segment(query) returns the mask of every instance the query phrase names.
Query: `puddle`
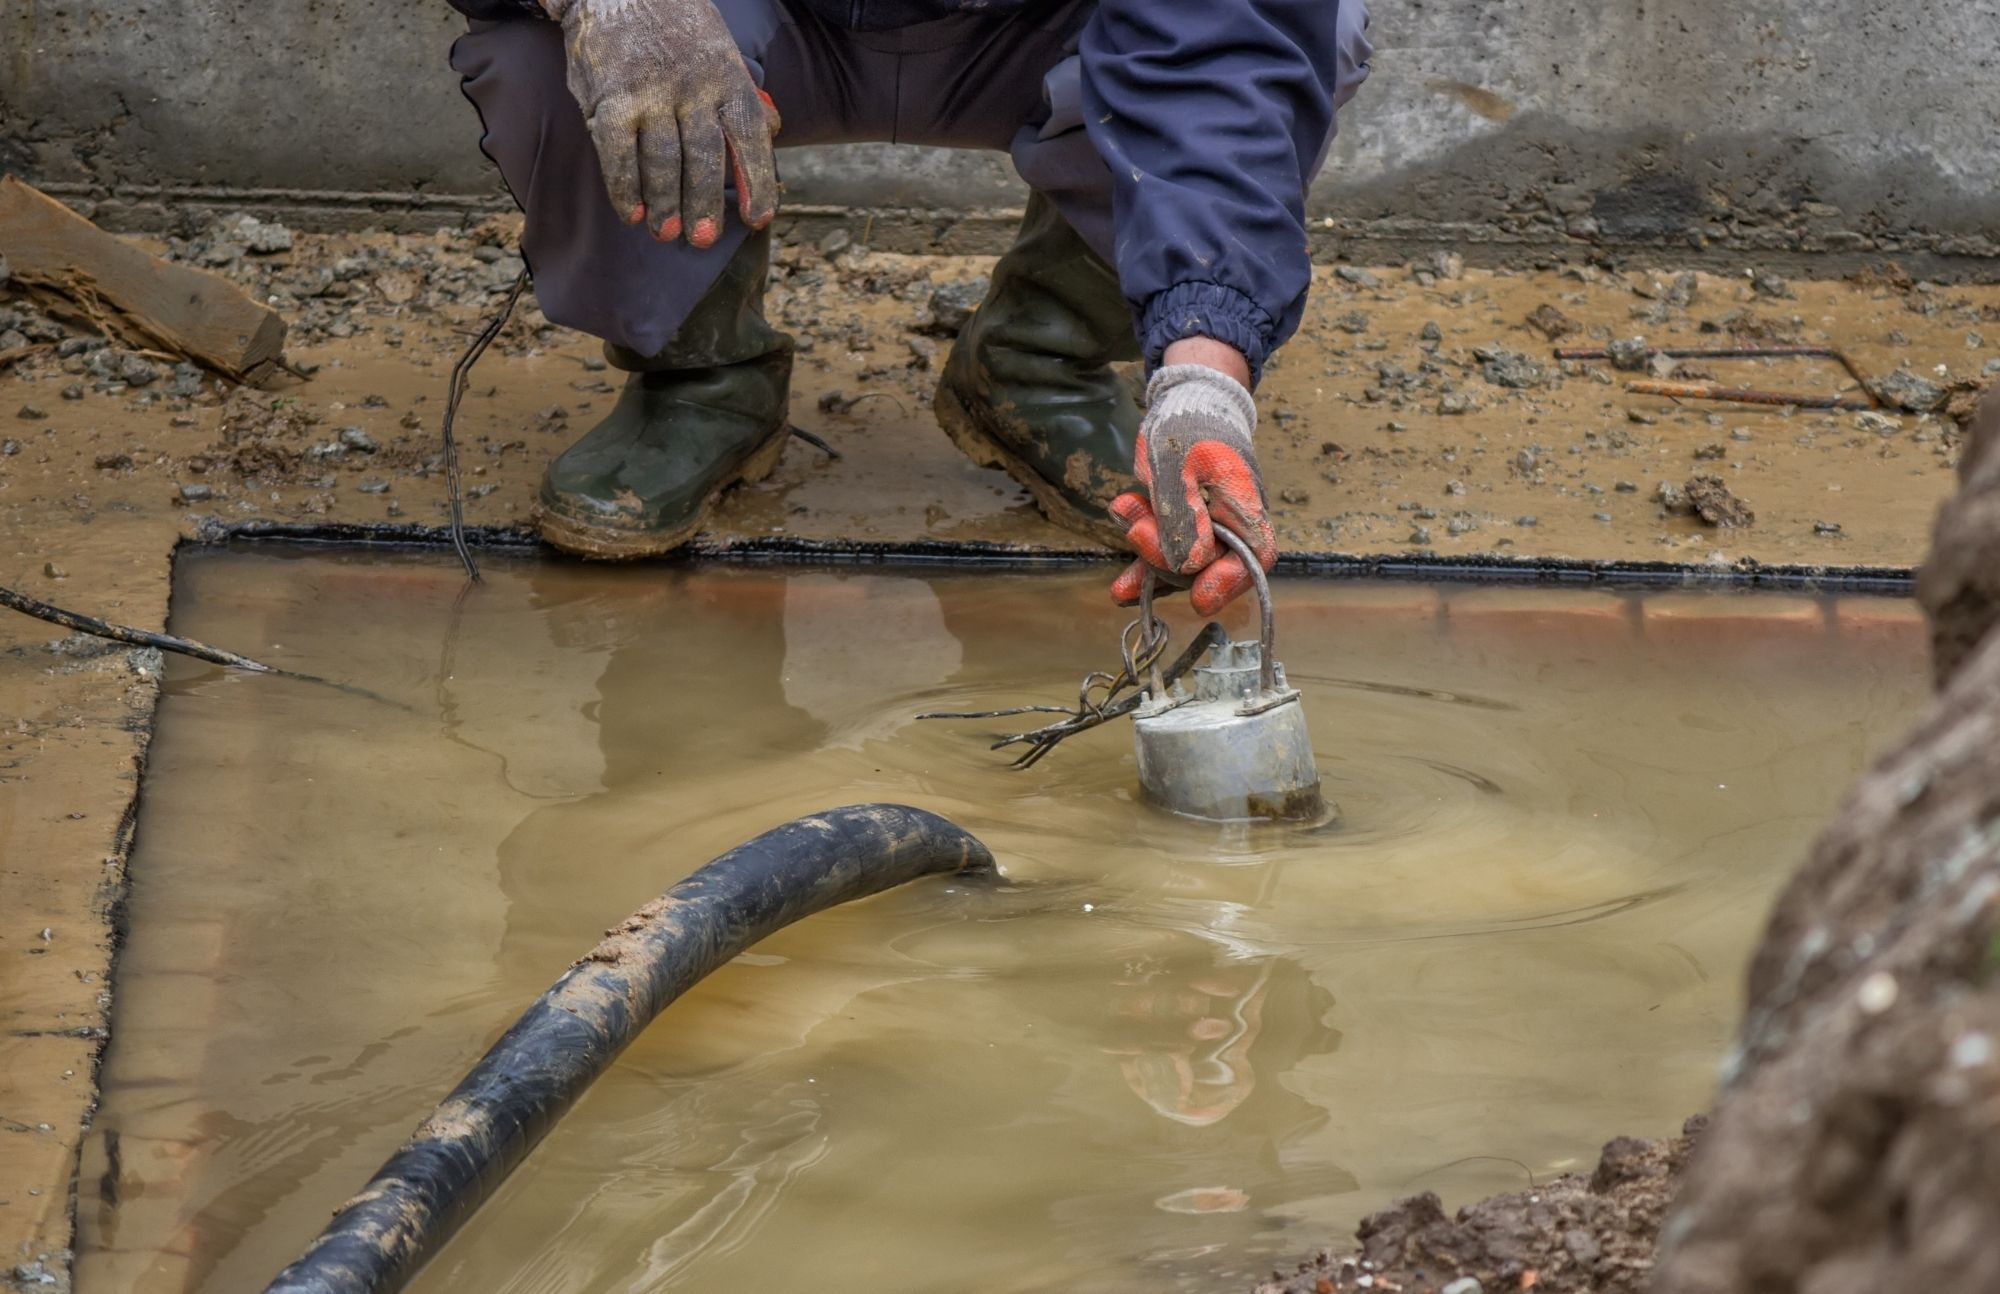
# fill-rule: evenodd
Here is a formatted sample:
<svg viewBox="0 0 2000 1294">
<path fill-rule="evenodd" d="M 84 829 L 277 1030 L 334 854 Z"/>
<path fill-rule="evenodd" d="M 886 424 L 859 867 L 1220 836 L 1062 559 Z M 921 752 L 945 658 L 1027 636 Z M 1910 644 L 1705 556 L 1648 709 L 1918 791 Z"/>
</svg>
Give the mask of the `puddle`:
<svg viewBox="0 0 2000 1294">
<path fill-rule="evenodd" d="M 942 811 L 988 841 L 1015 883 L 995 894 L 927 882 L 807 921 L 715 974 L 646 1033 L 415 1285 L 418 1291 L 643 1291 L 661 1289 L 1220 1291 L 1248 1284 L 1398 1195 L 1432 1188 L 1450 1205 L 1586 1164 L 1611 1134 L 1663 1134 L 1704 1104 L 1737 1007 L 1740 974 L 1772 892 L 1846 782 L 1916 714 L 1926 685 L 1914 613 L 1891 601 L 1281 583 L 1279 655 L 1304 693 L 1323 776 L 1345 819 L 1321 835 L 1207 826 L 1161 816 L 1135 800 L 1129 727 L 1088 734 L 1024 773 L 984 749 L 989 724 L 911 723 L 915 712 L 1059 700 L 1109 656 L 1122 615 L 1101 601 L 1104 573 L 970 576 L 489 564 L 487 583 L 463 598 L 455 569 L 429 558 L 233 553 L 182 559 L 173 629 L 295 668 L 363 684 L 411 708 L 175 661 L 146 780 L 104 1091 L 81 1178 L 79 1289 L 261 1289 L 534 996 L 611 922 L 723 849 L 800 812 L 878 798 Z"/>
</svg>

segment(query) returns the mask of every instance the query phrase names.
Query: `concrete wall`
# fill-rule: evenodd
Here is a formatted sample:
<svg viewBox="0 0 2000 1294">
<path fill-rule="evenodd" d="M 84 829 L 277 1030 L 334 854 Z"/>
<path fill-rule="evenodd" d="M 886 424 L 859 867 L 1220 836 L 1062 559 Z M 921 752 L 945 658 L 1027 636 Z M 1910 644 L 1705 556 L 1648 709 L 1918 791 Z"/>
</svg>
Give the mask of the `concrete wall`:
<svg viewBox="0 0 2000 1294">
<path fill-rule="evenodd" d="M 1374 77 L 1345 117 L 1332 164 L 1314 189 L 1315 237 L 1360 257 L 1449 241 L 1477 257 L 1530 256 L 1592 240 L 1619 246 L 1665 245 L 1727 259 L 1801 252 L 1898 255 L 1942 269 L 1994 268 L 2000 237 L 2000 0 L 1376 0 Z M 475 144 L 476 125 L 443 61 L 458 22 L 442 0 L 0 0 L 0 168 L 16 170 L 119 225 L 161 224 L 176 211 L 265 207 L 297 223 L 433 223 L 504 202 Z M 1004 158 L 863 146 L 785 153 L 792 213 L 808 220 L 849 219 L 860 205 L 875 209 L 875 245 L 993 246 L 1020 194 Z"/>
</svg>

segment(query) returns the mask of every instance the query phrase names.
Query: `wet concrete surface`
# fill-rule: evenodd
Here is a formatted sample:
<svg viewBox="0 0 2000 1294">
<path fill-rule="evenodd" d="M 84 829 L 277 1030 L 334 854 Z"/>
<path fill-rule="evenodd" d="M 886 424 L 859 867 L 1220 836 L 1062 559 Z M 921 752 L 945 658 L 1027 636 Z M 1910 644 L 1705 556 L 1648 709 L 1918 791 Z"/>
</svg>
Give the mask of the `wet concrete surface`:
<svg viewBox="0 0 2000 1294">
<path fill-rule="evenodd" d="M 1283 547 L 1295 552 L 1462 554 L 1900 565 L 1917 560 L 1956 451 L 1956 427 L 1947 416 L 1832 414 L 1689 404 L 1623 393 L 1625 374 L 1557 364 L 1528 315 L 1545 304 L 1581 326 L 1563 345 L 1640 335 L 1655 343 L 1788 339 L 1843 345 L 1870 374 L 1908 373 L 1949 391 L 2000 357 L 2000 288 L 1917 285 L 1896 278 L 1780 284 L 1697 276 L 1692 300 L 1672 266 L 1461 272 L 1436 267 L 1323 267 L 1303 334 L 1271 369 L 1259 436 Z M 162 359 L 55 347 L 65 336 L 18 296 L 0 295 L 0 346 L 48 344 L 0 373 L 0 582 L 80 611 L 157 629 L 165 620 L 169 550 L 201 520 L 439 522 L 445 513 L 435 439 L 446 371 L 512 274 L 499 230 L 423 237 L 297 236 L 289 248 L 259 255 L 211 234 L 157 247 L 222 269 L 275 302 L 294 322 L 293 359 L 313 371 L 263 392 L 220 393 Z M 0 1258 L 62 1266 L 75 1152 L 93 1102 L 131 807 L 156 689 L 149 657 L 47 646 L 61 632 L 12 615 L 0 621 L 0 947 Z M 771 310 L 808 342 L 795 386 L 794 420 L 839 448 L 838 462 L 797 441 L 772 479 L 726 502 L 709 538 L 946 539 L 1073 550 L 1080 542 L 1040 520 L 1013 482 L 963 461 L 930 422 L 926 393 L 948 343 L 928 305 L 939 287 L 978 276 L 983 262 L 802 247 L 784 248 Z M 546 326 L 529 307 L 480 366 L 462 420 L 470 521 L 489 525 L 524 521 L 542 464 L 608 407 L 615 389 L 587 340 Z M 1666 510 L 1657 493 L 1696 474 L 1717 475 L 1756 515 L 1748 528 L 1719 529 Z M 1832 393 L 1852 384 L 1837 364 L 1757 360 L 1707 364 L 1716 377 Z"/>
</svg>

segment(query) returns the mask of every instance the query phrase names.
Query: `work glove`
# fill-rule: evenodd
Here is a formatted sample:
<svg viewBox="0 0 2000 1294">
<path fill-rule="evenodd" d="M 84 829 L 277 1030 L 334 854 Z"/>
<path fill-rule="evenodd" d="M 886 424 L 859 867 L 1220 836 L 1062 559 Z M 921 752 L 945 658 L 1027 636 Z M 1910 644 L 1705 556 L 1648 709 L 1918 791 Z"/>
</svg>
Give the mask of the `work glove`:
<svg viewBox="0 0 2000 1294">
<path fill-rule="evenodd" d="M 562 25 L 568 58 L 568 86 L 584 113 L 599 158 L 609 198 L 620 215 L 630 223 L 647 222 L 657 238 L 668 242 L 686 232 L 690 245 L 712 246 L 720 235 L 724 213 L 725 165 L 733 165 L 741 219 L 753 229 L 762 229 L 775 215 L 779 193 L 772 143 L 781 121 L 773 103 L 755 84 L 726 25 L 710 0 L 542 0 L 543 8 Z"/>
<path fill-rule="evenodd" d="M 1137 602 L 1145 570 L 1150 566 L 1171 586 L 1191 585 L 1191 602 L 1198 615 L 1211 615 L 1252 586 L 1250 574 L 1241 559 L 1214 537 L 1214 526 L 1226 526 L 1244 540 L 1266 570 L 1274 564 L 1277 550 L 1251 440 L 1257 416 L 1252 394 L 1233 378 L 1206 365 L 1180 364 L 1159 368 L 1147 387 L 1148 408 L 1138 435 L 1134 470 L 1146 492 L 1126 492 L 1113 500 L 1108 510 L 1122 524 L 1138 558 L 1113 582 L 1112 596 L 1124 606 Z"/>
</svg>

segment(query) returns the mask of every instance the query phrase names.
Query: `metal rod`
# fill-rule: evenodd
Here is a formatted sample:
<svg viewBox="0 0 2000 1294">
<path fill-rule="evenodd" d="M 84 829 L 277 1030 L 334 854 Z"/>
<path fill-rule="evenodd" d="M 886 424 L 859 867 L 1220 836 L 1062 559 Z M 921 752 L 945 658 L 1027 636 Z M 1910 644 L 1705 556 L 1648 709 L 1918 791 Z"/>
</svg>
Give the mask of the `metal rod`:
<svg viewBox="0 0 2000 1294">
<path fill-rule="evenodd" d="M 1262 659 L 1260 665 L 1260 688 L 1265 693 L 1275 692 L 1274 612 L 1268 578 L 1249 544 L 1227 526 L 1217 523 L 1214 527 L 1215 536 L 1239 557 L 1250 574 L 1260 608 L 1260 640 Z"/>
<path fill-rule="evenodd" d="M 1807 396 L 1775 402 L 1814 408 L 1868 409 L 1880 407 L 1875 398 L 1872 381 L 1851 356 L 1841 348 L 1823 344 L 1738 344 L 1724 346 L 1650 347 L 1639 353 L 1646 358 L 1663 357 L 1675 359 L 1735 359 L 1824 358 L 1839 362 L 1869 400 L 1865 405 L 1819 403 L 1831 397 Z M 1556 359 L 1582 361 L 1611 359 L 1610 350 L 1604 347 L 1566 347 L 1553 350 Z M 1715 398 L 1742 399 L 1736 396 L 1692 396 L 1688 398 Z M 1775 401 L 1751 399 L 1740 402 L 1771 403 Z M 1637 390 L 1629 383 L 1627 390 Z"/>
<path fill-rule="evenodd" d="M 1846 396 L 1722 387 L 1712 383 L 1691 383 L 1636 380 L 1625 383 L 1627 392 L 1678 398 L 1713 400 L 1772 406 L 1791 406 L 1801 408 L 1862 411 L 1874 408 L 1873 401 Z"/>
</svg>

